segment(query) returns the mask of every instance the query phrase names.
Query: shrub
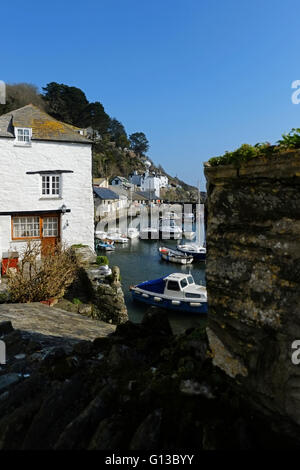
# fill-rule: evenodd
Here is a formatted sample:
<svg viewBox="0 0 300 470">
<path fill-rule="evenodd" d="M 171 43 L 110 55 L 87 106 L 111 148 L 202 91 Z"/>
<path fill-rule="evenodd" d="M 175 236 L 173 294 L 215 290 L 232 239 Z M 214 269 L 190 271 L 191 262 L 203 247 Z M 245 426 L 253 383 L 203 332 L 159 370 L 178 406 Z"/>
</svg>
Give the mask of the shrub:
<svg viewBox="0 0 300 470">
<path fill-rule="evenodd" d="M 40 254 L 40 244 L 36 243 L 28 242 L 19 262 L 18 270 L 16 272 L 12 271 L 8 273 L 8 289 L 12 302 L 31 302 L 63 297 L 65 290 L 73 281 L 76 275 L 77 269 L 77 265 L 71 250 L 65 248 L 59 245 L 41 257 Z"/>
<path fill-rule="evenodd" d="M 99 265 L 107 265 L 109 264 L 109 260 L 108 260 L 107 256 L 103 256 L 99 255 L 96 259 L 96 263 Z"/>
<path fill-rule="evenodd" d="M 82 304 L 81 300 L 78 298 L 73 298 L 72 301 L 73 304 L 78 305 Z"/>
<path fill-rule="evenodd" d="M 286 149 L 299 148 L 300 148 L 300 129 L 298 128 L 293 128 L 288 134 L 284 134 L 282 135 L 282 139 L 278 141 L 279 146 Z"/>
</svg>

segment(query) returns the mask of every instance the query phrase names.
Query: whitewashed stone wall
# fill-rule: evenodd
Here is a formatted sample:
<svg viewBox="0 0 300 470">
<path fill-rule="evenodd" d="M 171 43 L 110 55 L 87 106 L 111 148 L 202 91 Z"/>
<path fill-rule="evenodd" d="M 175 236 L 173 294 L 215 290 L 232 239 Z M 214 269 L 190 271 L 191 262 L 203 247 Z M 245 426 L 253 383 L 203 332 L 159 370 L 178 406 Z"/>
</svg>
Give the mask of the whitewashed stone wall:
<svg viewBox="0 0 300 470">
<path fill-rule="evenodd" d="M 94 212 L 92 188 L 92 164 L 91 145 L 87 144 L 46 141 L 32 141 L 32 147 L 14 146 L 14 139 L 0 138 L 0 212 L 21 211 L 36 211 L 59 210 L 63 204 L 72 211 L 61 216 L 61 240 L 68 245 L 80 243 L 85 244 L 94 249 Z M 41 175 L 37 174 L 29 175 L 25 172 L 32 171 L 41 171 L 44 170 L 70 170 L 74 172 L 61 174 L 62 188 L 61 198 L 43 198 L 41 192 Z M 2 236 L 2 251 L 11 250 L 20 250 L 24 246 L 24 242 L 12 241 L 11 236 L 11 216 L 0 216 L 0 229 Z"/>
</svg>

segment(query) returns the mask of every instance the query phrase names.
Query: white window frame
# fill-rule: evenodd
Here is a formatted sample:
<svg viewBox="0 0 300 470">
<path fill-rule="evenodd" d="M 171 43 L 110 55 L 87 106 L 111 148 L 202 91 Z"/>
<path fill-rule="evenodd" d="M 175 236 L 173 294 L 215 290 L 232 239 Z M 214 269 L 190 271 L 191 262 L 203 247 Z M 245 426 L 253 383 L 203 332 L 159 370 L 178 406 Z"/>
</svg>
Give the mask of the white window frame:
<svg viewBox="0 0 300 470">
<path fill-rule="evenodd" d="M 60 173 L 50 173 L 46 174 L 42 174 L 40 175 L 41 185 L 41 197 L 44 198 L 61 198 L 62 190 L 62 178 Z M 57 178 L 58 180 L 58 189 L 57 186 Z M 49 187 L 47 189 L 47 185 L 48 183 Z M 48 182 L 47 180 L 48 177 Z"/>
<path fill-rule="evenodd" d="M 15 145 L 20 146 L 30 147 L 31 145 L 32 134 L 32 130 L 31 128 L 15 127 Z M 22 137 L 23 138 L 19 140 L 20 137 Z M 26 137 L 26 141 L 25 139 Z"/>
</svg>

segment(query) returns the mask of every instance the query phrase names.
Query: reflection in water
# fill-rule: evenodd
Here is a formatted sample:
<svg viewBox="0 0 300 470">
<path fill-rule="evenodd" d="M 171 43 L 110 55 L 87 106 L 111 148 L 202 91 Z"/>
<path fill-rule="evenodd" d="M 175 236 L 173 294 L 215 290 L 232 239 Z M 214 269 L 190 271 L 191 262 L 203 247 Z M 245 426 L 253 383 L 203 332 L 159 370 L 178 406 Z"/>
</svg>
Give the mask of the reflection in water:
<svg viewBox="0 0 300 470">
<path fill-rule="evenodd" d="M 146 240 L 134 239 L 123 245 L 117 244 L 114 252 L 109 252 L 105 253 L 108 257 L 110 262 L 110 266 L 117 265 L 120 267 L 122 284 L 130 321 L 140 323 L 145 312 L 149 307 L 145 304 L 141 304 L 137 302 L 133 302 L 131 296 L 129 289 L 130 285 L 134 285 L 144 281 L 162 277 L 174 272 L 184 272 L 192 274 L 196 283 L 201 283 L 205 286 L 205 263 L 194 263 L 190 265 L 183 265 L 162 261 L 158 253 L 158 247 L 163 245 L 176 248 L 176 241 L 172 240 Z M 179 333 L 190 327 L 205 326 L 207 317 L 195 314 L 181 313 L 168 311 L 168 316 L 174 333 Z"/>
</svg>

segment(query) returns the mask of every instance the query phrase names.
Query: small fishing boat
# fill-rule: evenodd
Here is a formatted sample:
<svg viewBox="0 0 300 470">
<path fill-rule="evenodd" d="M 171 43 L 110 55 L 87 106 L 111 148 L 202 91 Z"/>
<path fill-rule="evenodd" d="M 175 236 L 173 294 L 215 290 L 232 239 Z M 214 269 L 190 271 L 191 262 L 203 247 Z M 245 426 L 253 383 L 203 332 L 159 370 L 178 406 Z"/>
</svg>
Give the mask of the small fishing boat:
<svg viewBox="0 0 300 470">
<path fill-rule="evenodd" d="M 199 245 L 196 243 L 188 243 L 184 244 L 178 244 L 176 249 L 182 253 L 193 256 L 194 260 L 203 261 L 205 261 L 206 257 L 206 248 L 203 246 Z"/>
<path fill-rule="evenodd" d="M 188 264 L 192 263 L 193 259 L 193 257 L 180 252 L 180 251 L 175 250 L 165 247 L 159 247 L 158 251 L 159 251 L 161 258 L 167 261 L 182 264 Z"/>
<path fill-rule="evenodd" d="M 150 305 L 160 306 L 160 307 L 176 311 L 202 314 L 206 314 L 208 310 L 207 301 L 207 295 L 206 288 L 201 285 L 195 284 L 193 277 L 190 274 L 174 273 L 165 277 L 140 283 L 135 286 L 131 286 L 130 288 L 133 299 Z"/>
<path fill-rule="evenodd" d="M 137 238 L 138 238 L 140 233 L 137 229 L 132 227 L 133 228 L 128 228 L 127 234 L 128 238 L 132 239 Z"/>
<path fill-rule="evenodd" d="M 96 240 L 95 245 L 96 249 L 99 249 L 107 251 L 112 251 L 115 249 L 114 242 L 114 241 L 106 239 L 102 240 Z"/>
<path fill-rule="evenodd" d="M 107 233 L 104 231 L 95 231 L 95 237 L 98 239 L 102 240 L 106 238 L 107 238 Z"/>
<path fill-rule="evenodd" d="M 130 240 L 127 237 L 118 230 L 115 231 L 107 233 L 107 238 L 111 239 L 112 240 L 116 243 L 126 243 Z"/>
</svg>

